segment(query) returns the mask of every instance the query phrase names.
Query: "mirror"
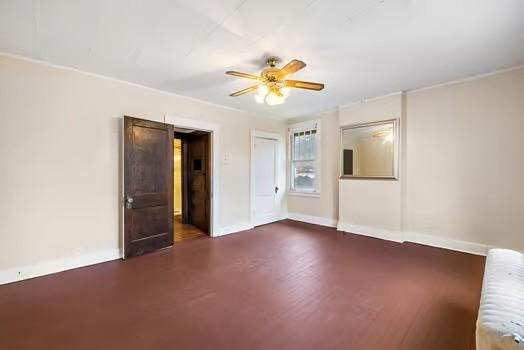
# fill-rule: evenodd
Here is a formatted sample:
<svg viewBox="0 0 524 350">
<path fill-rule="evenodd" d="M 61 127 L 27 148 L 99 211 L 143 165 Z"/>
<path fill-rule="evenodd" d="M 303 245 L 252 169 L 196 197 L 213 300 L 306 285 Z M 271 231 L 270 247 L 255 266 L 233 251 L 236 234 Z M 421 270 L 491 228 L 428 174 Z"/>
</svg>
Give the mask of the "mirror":
<svg viewBox="0 0 524 350">
<path fill-rule="evenodd" d="M 341 127 L 341 178 L 372 178 L 397 179 L 398 127 L 398 120 L 391 120 L 347 126 Z"/>
</svg>

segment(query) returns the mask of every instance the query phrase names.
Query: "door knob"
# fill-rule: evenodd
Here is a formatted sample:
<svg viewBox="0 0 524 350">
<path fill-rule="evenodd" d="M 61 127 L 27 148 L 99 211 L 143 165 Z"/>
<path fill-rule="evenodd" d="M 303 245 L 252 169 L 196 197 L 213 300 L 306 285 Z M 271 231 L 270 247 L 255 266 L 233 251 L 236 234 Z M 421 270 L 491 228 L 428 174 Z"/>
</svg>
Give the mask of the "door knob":
<svg viewBox="0 0 524 350">
<path fill-rule="evenodd" d="M 125 204 L 127 209 L 132 209 L 132 204 L 134 201 L 133 197 L 132 197 L 128 195 L 127 195 L 125 200 Z"/>
<path fill-rule="evenodd" d="M 279 189 L 279 187 L 275 187 L 275 194 L 278 193 Z"/>
</svg>

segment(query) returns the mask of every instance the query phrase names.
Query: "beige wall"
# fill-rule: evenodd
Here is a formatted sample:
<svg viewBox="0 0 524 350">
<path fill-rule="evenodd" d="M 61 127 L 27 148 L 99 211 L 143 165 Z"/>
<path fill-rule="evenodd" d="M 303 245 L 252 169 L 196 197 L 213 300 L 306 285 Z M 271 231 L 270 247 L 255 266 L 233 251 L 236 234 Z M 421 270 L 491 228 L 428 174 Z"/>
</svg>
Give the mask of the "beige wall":
<svg viewBox="0 0 524 350">
<path fill-rule="evenodd" d="M 120 153 L 122 115 L 129 115 L 163 122 L 164 114 L 196 119 L 220 125 L 220 153 L 229 153 L 229 160 L 220 164 L 220 180 L 219 225 L 223 227 L 250 222 L 249 208 L 250 128 L 287 135 L 285 123 L 265 116 L 254 115 L 152 90 L 59 68 L 0 56 L 0 158 L 2 162 L 0 174 L 0 270 L 115 250 L 119 248 L 120 172 Z"/>
<path fill-rule="evenodd" d="M 401 210 L 400 181 L 370 180 L 339 180 L 339 172 L 340 154 L 339 143 L 340 139 L 339 132 L 340 126 L 401 117 L 402 95 L 399 94 L 382 99 L 374 100 L 343 107 L 338 110 L 323 114 L 289 120 L 289 125 L 306 120 L 321 119 L 321 138 L 322 142 L 321 155 L 322 186 L 320 198 L 288 195 L 287 206 L 290 213 L 299 214 L 338 221 L 340 228 L 354 231 L 355 226 L 375 227 L 399 232 L 401 224 Z"/>
<path fill-rule="evenodd" d="M 524 68 L 455 84 L 409 93 L 407 97 L 407 111 L 409 122 L 407 134 L 407 170 L 406 227 L 407 231 L 503 247 L 511 247 L 524 250 Z"/>
<path fill-rule="evenodd" d="M 364 231 L 368 228 L 378 229 L 393 235 L 401 230 L 401 179 L 395 180 L 339 179 L 339 227 L 344 230 L 355 231 Z M 340 126 L 392 119 L 402 119 L 402 94 L 397 94 L 386 97 L 363 102 L 339 108 Z M 390 238 L 397 239 L 395 236 Z"/>
<path fill-rule="evenodd" d="M 360 166 L 361 162 L 361 152 L 357 151 L 359 147 L 359 140 L 353 137 L 343 137 L 345 136 L 341 137 L 341 148 L 344 150 L 353 150 L 353 174 L 360 174 L 361 170 Z M 342 161 L 340 161 L 340 166 L 342 166 Z"/>
<path fill-rule="evenodd" d="M 288 195 L 287 204 L 289 212 L 332 220 L 336 222 L 338 218 L 338 185 L 339 159 L 338 114 L 336 110 L 328 113 L 301 118 L 297 118 L 289 120 L 288 124 L 298 123 L 307 120 L 313 120 L 317 119 L 321 120 L 321 185 L 319 197 L 307 197 L 295 195 Z"/>
<path fill-rule="evenodd" d="M 456 83 L 375 99 L 339 108 L 340 125 L 353 124 L 388 119 L 397 117 L 401 118 L 400 177 L 399 181 L 343 179 L 339 181 L 339 229 L 395 240 L 414 241 L 483 253 L 487 247 L 494 246 L 524 250 L 524 110 L 524 68 L 513 70 Z M 333 192 L 325 192 L 322 201 L 308 198 L 289 198 L 290 211 L 312 215 L 326 215 L 320 204 L 332 202 L 337 197 Z M 338 127 L 333 127 L 323 132 L 323 139 L 338 139 Z M 323 176 L 332 177 L 324 168 Z"/>
<path fill-rule="evenodd" d="M 384 144 L 382 138 L 373 137 L 371 134 L 365 136 L 355 137 L 343 137 L 342 141 L 344 150 L 353 150 L 353 175 L 358 176 L 391 176 L 394 153 L 394 145 L 391 143 Z"/>
<path fill-rule="evenodd" d="M 344 228 L 374 233 L 394 239 L 422 235 L 475 243 L 524 249 L 524 163 L 521 158 L 524 147 L 524 68 L 486 77 L 404 94 L 400 94 L 342 107 L 338 111 L 292 121 L 322 118 L 322 156 L 321 195 L 317 198 L 288 196 L 288 212 L 336 220 Z M 275 132 L 287 138 L 286 123 L 264 116 L 254 115 L 152 90 L 58 68 L 0 56 L 0 157 L 2 164 L 0 175 L 0 270 L 116 250 L 119 246 L 120 166 L 121 119 L 124 114 L 162 121 L 165 114 L 195 119 L 220 125 L 220 152 L 229 154 L 228 160 L 220 163 L 219 227 L 249 223 L 249 159 L 250 129 Z M 339 125 L 388 119 L 400 116 L 403 139 L 399 181 L 367 180 L 339 180 Z"/>
</svg>

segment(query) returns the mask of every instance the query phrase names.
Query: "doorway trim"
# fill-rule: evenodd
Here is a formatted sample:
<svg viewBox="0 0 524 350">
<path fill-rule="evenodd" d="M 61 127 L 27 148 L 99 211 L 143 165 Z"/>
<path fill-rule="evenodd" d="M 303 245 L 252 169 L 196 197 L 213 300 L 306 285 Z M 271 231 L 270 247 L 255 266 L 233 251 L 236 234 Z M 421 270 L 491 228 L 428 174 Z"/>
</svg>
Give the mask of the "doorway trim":
<svg viewBox="0 0 524 350">
<path fill-rule="evenodd" d="M 254 207 L 254 201 L 255 197 L 254 192 L 254 147 L 256 138 L 264 138 L 277 141 L 277 154 L 276 158 L 277 168 L 277 183 L 281 190 L 278 194 L 278 210 L 277 217 L 275 221 L 283 219 L 282 212 L 282 199 L 285 192 L 286 184 L 282 184 L 282 175 L 281 177 L 282 162 L 281 155 L 283 154 L 282 149 L 284 144 L 282 135 L 275 133 L 262 131 L 251 129 L 250 134 L 251 134 L 250 141 L 250 218 L 251 226 L 254 227 L 255 222 L 253 213 Z"/>
<path fill-rule="evenodd" d="M 210 200 L 210 237 L 216 237 L 220 235 L 219 212 L 219 207 L 218 203 L 220 203 L 219 189 L 220 161 L 219 151 L 220 137 L 220 128 L 218 124 L 210 123 L 199 120 L 166 114 L 164 117 L 164 123 L 171 124 L 177 127 L 199 130 L 209 132 L 210 134 L 210 143 L 211 169 Z"/>
</svg>

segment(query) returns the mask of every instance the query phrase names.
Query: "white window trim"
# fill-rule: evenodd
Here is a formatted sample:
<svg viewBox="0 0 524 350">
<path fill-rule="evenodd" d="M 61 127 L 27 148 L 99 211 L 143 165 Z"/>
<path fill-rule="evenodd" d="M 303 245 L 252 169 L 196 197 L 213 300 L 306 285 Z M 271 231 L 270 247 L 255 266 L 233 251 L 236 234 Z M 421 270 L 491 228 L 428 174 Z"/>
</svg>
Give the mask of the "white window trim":
<svg viewBox="0 0 524 350">
<path fill-rule="evenodd" d="M 316 119 L 288 125 L 288 160 L 287 164 L 288 182 L 287 194 L 292 195 L 310 197 L 320 197 L 321 191 L 321 147 L 322 149 L 321 140 L 321 119 Z M 292 182 L 292 173 L 291 169 L 292 161 L 292 147 L 291 142 L 293 133 L 298 131 L 305 130 L 316 129 L 317 130 L 316 134 L 317 142 L 315 164 L 315 177 L 316 179 L 314 191 L 299 191 L 293 190 L 291 186 Z"/>
<path fill-rule="evenodd" d="M 290 188 L 287 193 L 287 194 L 292 196 L 307 197 L 313 197 L 315 198 L 320 197 L 320 192 L 311 192 L 303 191 L 305 192 L 297 191 L 292 191 Z"/>
</svg>

